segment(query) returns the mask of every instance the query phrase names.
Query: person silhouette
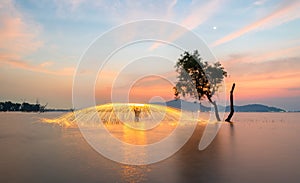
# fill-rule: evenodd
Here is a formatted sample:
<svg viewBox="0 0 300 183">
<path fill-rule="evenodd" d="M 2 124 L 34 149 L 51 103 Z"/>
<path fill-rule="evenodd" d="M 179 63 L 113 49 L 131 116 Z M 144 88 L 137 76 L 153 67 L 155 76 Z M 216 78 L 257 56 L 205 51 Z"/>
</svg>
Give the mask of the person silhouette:
<svg viewBox="0 0 300 183">
<path fill-rule="evenodd" d="M 139 107 L 134 107 L 135 118 L 135 122 L 139 122 L 139 121 L 141 110 Z"/>
</svg>

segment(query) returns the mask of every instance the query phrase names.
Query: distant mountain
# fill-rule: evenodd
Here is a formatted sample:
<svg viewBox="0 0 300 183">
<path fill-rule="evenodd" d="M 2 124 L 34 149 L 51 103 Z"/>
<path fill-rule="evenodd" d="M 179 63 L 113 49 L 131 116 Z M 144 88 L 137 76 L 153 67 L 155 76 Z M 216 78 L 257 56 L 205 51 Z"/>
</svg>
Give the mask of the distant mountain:
<svg viewBox="0 0 300 183">
<path fill-rule="evenodd" d="M 233 106 L 235 107 L 235 111 L 238 112 L 286 112 L 286 111 L 280 108 L 272 107 L 260 104 L 247 104 L 249 105 L 237 106 Z M 227 106 L 226 109 L 226 111 L 229 111 L 229 106 Z"/>
<path fill-rule="evenodd" d="M 168 101 L 165 103 L 161 103 L 157 102 L 152 104 L 165 105 L 171 107 L 185 110 L 190 111 L 198 111 L 200 108 L 200 111 L 206 112 L 211 111 L 211 107 L 208 107 L 198 103 L 190 102 L 179 99 L 180 100 L 174 100 Z M 287 112 L 284 110 L 279 108 L 266 106 L 267 105 L 257 104 L 247 104 L 249 105 L 238 106 L 234 106 L 235 112 Z M 219 106 L 219 110 L 223 112 L 225 107 L 225 111 L 228 112 L 230 111 L 230 107 L 228 106 Z"/>
<path fill-rule="evenodd" d="M 182 109 L 188 111 L 199 111 L 197 110 L 206 111 L 210 111 L 210 107 L 207 107 L 198 103 L 190 102 L 184 100 L 178 99 L 179 100 L 174 100 L 168 101 L 165 103 L 155 102 L 151 104 L 153 104 L 164 105 L 175 108 L 180 109 Z"/>
</svg>

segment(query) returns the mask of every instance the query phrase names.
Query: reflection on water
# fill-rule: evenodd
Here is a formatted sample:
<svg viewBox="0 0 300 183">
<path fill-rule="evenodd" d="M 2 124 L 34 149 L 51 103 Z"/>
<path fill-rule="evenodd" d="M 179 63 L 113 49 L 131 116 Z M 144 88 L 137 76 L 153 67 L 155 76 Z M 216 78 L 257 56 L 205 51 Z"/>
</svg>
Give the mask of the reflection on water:
<svg viewBox="0 0 300 183">
<path fill-rule="evenodd" d="M 141 182 L 146 180 L 146 175 L 147 171 L 150 171 L 150 167 L 149 169 L 148 166 L 144 165 L 138 166 L 126 165 L 122 165 L 121 168 L 122 168 L 122 172 L 121 176 L 123 177 L 122 179 L 126 182 Z M 133 144 L 146 145 L 147 143 L 147 138 L 144 130 L 136 130 L 132 129 L 125 125 L 122 125 L 123 129 L 123 136 L 121 140 L 128 143 Z M 123 146 L 123 156 L 125 160 L 123 161 L 127 161 L 127 158 L 133 159 L 136 155 L 135 152 L 132 152 L 132 148 L 128 148 L 128 146 Z M 142 159 L 147 159 L 147 154 L 146 150 L 144 151 L 139 153 L 139 156 L 142 156 Z"/>
<path fill-rule="evenodd" d="M 143 182 L 148 180 L 147 177 L 147 173 L 151 171 L 152 170 L 148 167 L 150 166 L 144 165 L 137 166 L 132 165 L 122 165 L 122 172 L 121 176 L 123 181 L 125 182 L 129 182 L 133 183 L 138 182 Z"/>
<path fill-rule="evenodd" d="M 168 123 L 164 124 L 160 124 L 155 127 L 155 128 L 148 130 L 139 130 L 144 128 L 145 124 L 144 122 L 137 122 L 139 123 L 133 122 L 137 124 L 130 124 L 130 126 L 122 123 L 115 125 L 117 124 L 106 124 L 105 127 L 109 132 L 110 134 L 121 141 L 129 144 L 138 145 L 143 145 L 152 144 L 158 142 L 172 133 L 177 124 Z"/>
<path fill-rule="evenodd" d="M 216 138 L 210 146 L 203 151 L 199 151 L 197 147 L 206 124 L 199 124 L 191 139 L 176 154 L 165 160 L 158 163 L 141 166 L 122 165 L 107 159 L 100 155 L 87 144 L 77 128 L 63 128 L 37 122 L 39 118 L 52 118 L 61 115 L 56 113 L 35 114 L 21 113 L 0 113 L 0 182 L 231 182 L 235 183 L 246 182 L 300 182 L 299 172 L 300 164 L 299 158 L 300 150 L 299 132 L 300 128 L 300 113 L 236 113 L 234 117 L 235 122 L 232 127 L 229 123 L 224 123 Z M 119 137 L 131 142 L 142 144 L 149 144 L 149 137 L 142 130 L 130 135 L 126 134 L 126 127 L 124 133 Z M 123 149 L 124 158 L 134 156 L 133 152 Z M 148 155 L 146 151 L 142 154 L 147 158 Z"/>
</svg>

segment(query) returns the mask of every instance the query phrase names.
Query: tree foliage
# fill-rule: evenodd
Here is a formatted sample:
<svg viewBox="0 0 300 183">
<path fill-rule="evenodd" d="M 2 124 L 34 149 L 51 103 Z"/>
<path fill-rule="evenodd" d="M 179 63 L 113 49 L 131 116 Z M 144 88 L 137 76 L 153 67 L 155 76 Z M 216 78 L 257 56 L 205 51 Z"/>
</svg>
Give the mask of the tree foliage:
<svg viewBox="0 0 300 183">
<path fill-rule="evenodd" d="M 224 77 L 227 77 L 227 73 L 219 62 L 213 63 L 215 64 L 210 64 L 202 59 L 199 54 L 197 50 L 190 54 L 189 52 L 185 52 L 181 55 L 176 64 L 176 70 L 179 74 L 178 78 L 178 82 L 176 84 L 177 91 L 182 94 L 183 97 L 189 96 L 200 100 L 205 96 L 210 102 L 212 97 L 221 85 Z"/>
</svg>

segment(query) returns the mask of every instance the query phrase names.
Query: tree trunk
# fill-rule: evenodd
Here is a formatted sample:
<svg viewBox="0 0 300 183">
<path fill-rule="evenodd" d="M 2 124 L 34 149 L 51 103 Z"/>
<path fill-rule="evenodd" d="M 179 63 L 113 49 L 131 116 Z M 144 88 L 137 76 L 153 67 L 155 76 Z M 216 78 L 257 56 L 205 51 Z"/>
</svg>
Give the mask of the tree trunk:
<svg viewBox="0 0 300 183">
<path fill-rule="evenodd" d="M 217 121 L 221 121 L 219 114 L 218 109 L 216 102 L 217 101 L 212 101 L 210 97 L 208 95 L 207 97 L 208 99 L 211 104 L 213 104 L 215 110 L 215 114 Z"/>
<path fill-rule="evenodd" d="M 218 109 L 216 102 L 217 101 L 211 101 L 211 102 L 213 105 L 215 109 L 215 114 L 217 121 L 221 121 L 219 114 Z"/>
<path fill-rule="evenodd" d="M 227 122 L 231 122 L 231 119 L 234 113 L 234 109 L 233 98 L 233 92 L 235 87 L 235 83 L 233 83 L 232 88 L 230 92 L 230 113 L 225 121 Z"/>
</svg>

